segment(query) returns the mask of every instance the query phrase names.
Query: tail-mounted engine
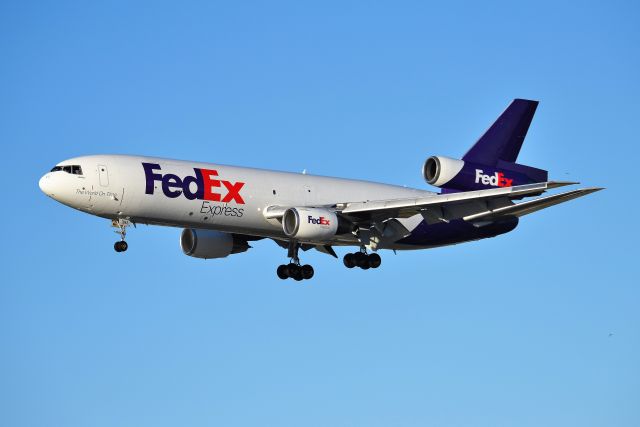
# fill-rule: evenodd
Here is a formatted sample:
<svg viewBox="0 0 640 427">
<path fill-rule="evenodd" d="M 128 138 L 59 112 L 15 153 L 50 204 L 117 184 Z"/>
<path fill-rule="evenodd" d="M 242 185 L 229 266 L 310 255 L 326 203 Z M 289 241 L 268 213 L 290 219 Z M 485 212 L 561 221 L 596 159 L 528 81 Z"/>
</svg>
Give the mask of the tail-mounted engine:
<svg viewBox="0 0 640 427">
<path fill-rule="evenodd" d="M 547 171 L 515 163 L 498 160 L 495 166 L 484 165 L 442 156 L 431 156 L 424 162 L 422 173 L 427 183 L 450 191 L 467 191 L 512 186 L 547 181 Z"/>
<path fill-rule="evenodd" d="M 444 189 L 444 192 L 479 190 L 500 187 L 506 187 L 547 181 L 548 177 L 547 171 L 515 163 L 538 105 L 537 101 L 521 99 L 515 99 L 508 107 L 467 152 L 461 160 L 440 156 L 434 156 L 427 159 L 423 167 L 423 175 L 427 183 Z"/>
<path fill-rule="evenodd" d="M 212 230 L 192 229 L 187 228 L 182 231 L 180 242 L 181 247 L 184 254 L 190 256 L 204 259 L 221 258 L 227 257 L 228 255 L 247 251 L 250 247 L 247 241 L 232 234 Z"/>
</svg>

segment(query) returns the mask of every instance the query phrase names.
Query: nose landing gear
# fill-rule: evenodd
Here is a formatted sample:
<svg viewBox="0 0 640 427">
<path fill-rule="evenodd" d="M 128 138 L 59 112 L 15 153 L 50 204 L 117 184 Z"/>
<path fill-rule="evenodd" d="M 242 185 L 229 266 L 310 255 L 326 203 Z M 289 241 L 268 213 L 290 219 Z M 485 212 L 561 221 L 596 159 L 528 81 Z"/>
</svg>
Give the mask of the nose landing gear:
<svg viewBox="0 0 640 427">
<path fill-rule="evenodd" d="M 377 253 L 367 254 L 365 250 L 361 250 L 360 252 L 346 254 L 343 259 L 343 262 L 346 267 L 352 269 L 350 268 L 358 267 L 364 270 L 371 268 L 378 268 L 381 264 L 382 261 L 380 256 Z"/>
<path fill-rule="evenodd" d="M 292 241 L 289 243 L 288 254 L 291 261 L 289 264 L 277 266 L 277 275 L 280 279 L 285 280 L 289 278 L 299 281 L 311 279 L 314 275 L 314 270 L 312 266 L 307 264 L 305 265 L 301 265 L 298 255 L 298 251 L 300 246 L 297 242 Z"/>
<path fill-rule="evenodd" d="M 114 232 L 120 235 L 121 240 L 114 243 L 114 250 L 117 252 L 124 252 L 128 249 L 128 245 L 125 240 L 126 234 L 126 228 L 132 224 L 131 221 L 124 219 L 112 220 L 112 226 L 118 228 L 118 230 Z"/>
</svg>

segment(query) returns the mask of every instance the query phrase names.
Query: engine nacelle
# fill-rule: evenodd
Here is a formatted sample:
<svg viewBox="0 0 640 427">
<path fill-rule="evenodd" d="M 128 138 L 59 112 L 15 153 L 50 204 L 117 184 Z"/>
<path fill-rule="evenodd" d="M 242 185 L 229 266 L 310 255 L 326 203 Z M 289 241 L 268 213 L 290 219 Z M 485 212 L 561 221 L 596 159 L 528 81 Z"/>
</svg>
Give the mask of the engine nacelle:
<svg viewBox="0 0 640 427">
<path fill-rule="evenodd" d="M 437 187 L 441 187 L 455 178 L 461 171 L 465 165 L 464 161 L 443 156 L 432 156 L 426 160 L 423 166 L 423 176 L 427 183 Z"/>
<path fill-rule="evenodd" d="M 180 242 L 181 248 L 184 254 L 190 256 L 204 259 L 223 258 L 231 254 L 244 252 L 250 248 L 247 241 L 239 238 L 233 234 L 210 230 L 194 229 L 184 229 L 181 235 Z"/>
<path fill-rule="evenodd" d="M 305 241 L 324 241 L 329 239 L 338 234 L 342 234 L 352 231 L 352 226 L 348 222 L 338 217 L 336 213 L 327 209 L 317 208 L 294 207 L 286 210 L 283 216 L 282 223 L 284 233 L 289 237 Z"/>
<path fill-rule="evenodd" d="M 423 166 L 423 176 L 427 183 L 442 188 L 446 191 L 469 191 L 513 186 L 548 181 L 547 171 L 515 163 L 498 160 L 495 165 L 484 165 L 442 156 L 432 156 L 427 159 Z"/>
</svg>

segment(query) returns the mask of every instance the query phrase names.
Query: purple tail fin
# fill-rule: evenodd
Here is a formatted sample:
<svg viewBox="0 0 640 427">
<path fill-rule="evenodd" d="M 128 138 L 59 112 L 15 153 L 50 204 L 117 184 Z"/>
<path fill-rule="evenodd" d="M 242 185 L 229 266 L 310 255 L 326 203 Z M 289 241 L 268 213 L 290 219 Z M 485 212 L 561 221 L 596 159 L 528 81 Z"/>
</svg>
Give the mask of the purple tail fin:
<svg viewBox="0 0 640 427">
<path fill-rule="evenodd" d="M 548 171 L 521 164 L 515 163 L 538 105 L 538 101 L 519 99 L 514 99 L 507 108 L 461 159 L 463 161 L 437 156 L 430 157 L 425 163 L 423 172 L 428 183 L 442 188 L 444 192 L 470 191 L 496 187 L 505 187 L 548 181 Z"/>
<path fill-rule="evenodd" d="M 508 107 L 462 158 L 464 161 L 491 166 L 497 166 L 499 161 L 515 163 L 538 105 L 538 101 L 519 99 L 514 99 Z"/>
</svg>

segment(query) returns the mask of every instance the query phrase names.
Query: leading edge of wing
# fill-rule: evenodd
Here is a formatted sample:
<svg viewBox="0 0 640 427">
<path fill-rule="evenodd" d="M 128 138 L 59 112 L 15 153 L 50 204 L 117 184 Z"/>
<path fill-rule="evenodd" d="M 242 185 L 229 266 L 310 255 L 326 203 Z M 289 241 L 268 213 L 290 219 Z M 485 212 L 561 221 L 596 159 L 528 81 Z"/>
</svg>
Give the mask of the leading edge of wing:
<svg viewBox="0 0 640 427">
<path fill-rule="evenodd" d="M 422 198 L 381 200 L 343 203 L 336 205 L 338 211 L 344 215 L 354 215 L 366 213 L 372 213 L 381 214 L 387 212 L 397 212 L 401 211 L 414 214 L 419 212 L 423 208 L 433 205 L 447 204 L 472 200 L 506 197 L 512 199 L 530 196 L 538 195 L 550 189 L 575 184 L 574 182 L 560 182 L 550 181 L 538 183 L 509 187 L 444 194 L 440 194 Z"/>
</svg>

